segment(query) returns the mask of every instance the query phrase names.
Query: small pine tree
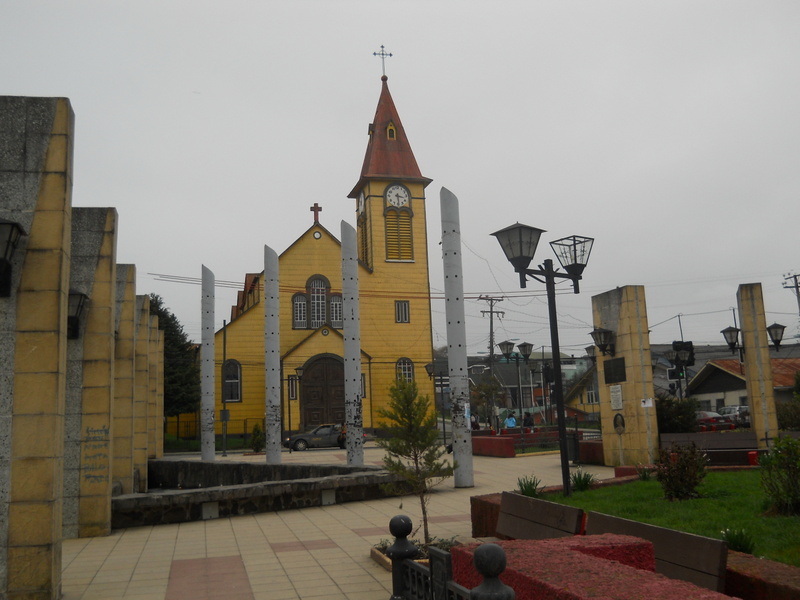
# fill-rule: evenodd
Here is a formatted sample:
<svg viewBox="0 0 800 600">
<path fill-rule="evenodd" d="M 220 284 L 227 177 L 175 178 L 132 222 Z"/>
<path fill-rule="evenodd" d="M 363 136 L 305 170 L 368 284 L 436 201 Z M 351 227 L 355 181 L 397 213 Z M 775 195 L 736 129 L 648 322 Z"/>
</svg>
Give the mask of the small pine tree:
<svg viewBox="0 0 800 600">
<path fill-rule="evenodd" d="M 266 440 L 264 431 L 260 423 L 257 422 L 253 427 L 251 437 L 251 447 L 254 453 L 259 453 L 263 451 L 266 444 Z"/>
<path fill-rule="evenodd" d="M 431 543 L 428 525 L 427 509 L 431 488 L 453 474 L 453 466 L 443 458 L 446 452 L 445 448 L 439 445 L 439 434 L 437 428 L 437 417 L 427 396 L 418 396 L 418 390 L 415 382 L 401 380 L 389 389 L 390 399 L 387 408 L 377 410 L 378 416 L 383 420 L 380 424 L 387 436 L 377 439 L 377 445 L 387 452 L 383 460 L 385 468 L 391 473 L 399 476 L 403 482 L 394 489 L 398 491 L 410 491 L 419 499 L 422 517 L 424 540 L 426 546 Z"/>
</svg>

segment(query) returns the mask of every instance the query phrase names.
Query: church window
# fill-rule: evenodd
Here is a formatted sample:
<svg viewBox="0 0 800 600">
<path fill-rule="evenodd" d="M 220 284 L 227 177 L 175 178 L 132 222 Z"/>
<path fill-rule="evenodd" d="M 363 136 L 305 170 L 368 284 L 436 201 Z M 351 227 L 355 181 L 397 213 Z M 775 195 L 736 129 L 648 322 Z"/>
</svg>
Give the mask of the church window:
<svg viewBox="0 0 800 600">
<path fill-rule="evenodd" d="M 343 326 L 343 306 L 341 294 L 332 294 L 328 280 L 323 275 L 314 275 L 308 280 L 305 293 L 297 293 L 292 297 L 293 329 L 316 329 L 325 325 L 329 325 L 340 330 Z"/>
<path fill-rule="evenodd" d="M 413 362 L 407 358 L 400 358 L 396 364 L 396 375 L 398 381 L 413 381 L 414 377 L 414 371 Z"/>
<path fill-rule="evenodd" d="M 222 373 L 223 377 L 222 392 L 222 398 L 224 402 L 241 402 L 242 398 L 241 391 L 242 387 L 241 382 L 241 365 L 238 360 L 228 359 L 223 364 Z"/>
<path fill-rule="evenodd" d="M 397 323 L 410 323 L 410 302 L 406 300 L 402 301 L 398 300 L 400 301 L 395 301 L 395 313 L 396 311 L 395 319 Z"/>
<path fill-rule="evenodd" d="M 387 127 L 387 138 L 390 140 L 395 140 L 396 138 L 396 129 L 394 125 L 395 124 L 390 123 Z"/>
<path fill-rule="evenodd" d="M 331 325 L 332 327 L 341 329 L 343 326 L 343 308 L 342 297 L 339 295 L 332 295 L 330 299 L 330 311 Z"/>
<path fill-rule="evenodd" d="M 310 327 L 314 329 L 319 327 L 326 323 L 327 286 L 325 281 L 320 278 L 311 279 L 308 290 L 310 301 Z"/>
<path fill-rule="evenodd" d="M 413 260 L 411 213 L 409 209 L 387 209 L 385 215 L 387 260 L 396 260 L 409 261 Z"/>
<path fill-rule="evenodd" d="M 362 213 L 358 218 L 358 241 L 359 259 L 365 266 L 370 267 L 370 261 L 369 228 L 366 213 Z"/>
<path fill-rule="evenodd" d="M 293 298 L 293 314 L 294 328 L 299 329 L 307 328 L 307 299 L 305 295 L 301 294 L 296 294 Z"/>
</svg>

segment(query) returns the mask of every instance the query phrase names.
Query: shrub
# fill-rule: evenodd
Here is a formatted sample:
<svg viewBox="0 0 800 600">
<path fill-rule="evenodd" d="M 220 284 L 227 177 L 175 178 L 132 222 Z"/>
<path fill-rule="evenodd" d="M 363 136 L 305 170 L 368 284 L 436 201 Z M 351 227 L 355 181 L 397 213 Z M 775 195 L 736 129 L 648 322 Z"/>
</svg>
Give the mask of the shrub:
<svg viewBox="0 0 800 600">
<path fill-rule="evenodd" d="M 693 444 L 684 446 L 674 445 L 669 449 L 660 449 L 655 467 L 657 479 L 661 484 L 666 500 L 681 500 L 699 497 L 697 488 L 703 480 L 706 474 L 707 456 Z"/>
<path fill-rule="evenodd" d="M 638 464 L 636 467 L 636 472 L 638 476 L 640 481 L 650 481 L 653 470 L 652 466 Z"/>
<path fill-rule="evenodd" d="M 525 476 L 518 479 L 518 487 L 521 494 L 531 497 L 537 497 L 541 496 L 543 487 L 540 479 L 535 476 Z"/>
<path fill-rule="evenodd" d="M 759 462 L 761 469 L 761 484 L 771 502 L 773 509 L 782 514 L 793 515 L 800 514 L 800 440 L 786 436 L 778 438 L 770 451 L 761 455 Z"/>
<path fill-rule="evenodd" d="M 250 441 L 253 452 L 258 453 L 263 451 L 266 445 L 266 441 L 265 434 L 262 427 L 260 423 L 256 423 L 253 428 Z"/>
<path fill-rule="evenodd" d="M 661 394 L 656 396 L 656 411 L 659 433 L 689 433 L 698 431 L 698 426 L 695 413 L 699 408 L 698 402 L 692 398 L 678 399 Z"/>
<path fill-rule="evenodd" d="M 721 532 L 723 540 L 727 543 L 728 549 L 749 554 L 754 554 L 755 542 L 751 535 L 745 529 L 726 529 Z"/>
<path fill-rule="evenodd" d="M 577 491 L 584 491 L 589 490 L 596 480 L 594 474 L 588 472 L 584 472 L 582 469 L 578 469 L 570 475 L 570 481 L 572 490 Z"/>
<path fill-rule="evenodd" d="M 796 431 L 800 430 L 800 400 L 793 399 L 786 402 L 780 402 L 776 403 L 776 411 L 778 424 L 778 428 L 782 430 L 789 430 Z"/>
</svg>

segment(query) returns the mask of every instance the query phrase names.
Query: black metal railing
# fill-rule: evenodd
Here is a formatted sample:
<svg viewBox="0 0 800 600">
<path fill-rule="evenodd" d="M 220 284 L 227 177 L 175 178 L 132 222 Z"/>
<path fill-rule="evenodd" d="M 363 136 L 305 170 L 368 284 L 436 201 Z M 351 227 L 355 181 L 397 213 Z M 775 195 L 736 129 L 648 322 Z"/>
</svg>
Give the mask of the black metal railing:
<svg viewBox="0 0 800 600">
<path fill-rule="evenodd" d="M 495 544 L 484 544 L 476 549 L 474 556 L 474 565 L 483 578 L 483 583 L 471 590 L 456 583 L 452 579 L 451 553 L 435 547 L 428 548 L 429 560 L 427 565 L 412 560 L 420 554 L 418 548 L 407 539 L 412 530 L 411 519 L 404 515 L 397 515 L 390 520 L 389 528 L 396 541 L 385 551 L 392 561 L 392 572 L 393 592 L 390 600 L 515 600 L 515 591 L 500 581 L 499 576 L 505 569 L 506 559 L 503 549 Z"/>
</svg>

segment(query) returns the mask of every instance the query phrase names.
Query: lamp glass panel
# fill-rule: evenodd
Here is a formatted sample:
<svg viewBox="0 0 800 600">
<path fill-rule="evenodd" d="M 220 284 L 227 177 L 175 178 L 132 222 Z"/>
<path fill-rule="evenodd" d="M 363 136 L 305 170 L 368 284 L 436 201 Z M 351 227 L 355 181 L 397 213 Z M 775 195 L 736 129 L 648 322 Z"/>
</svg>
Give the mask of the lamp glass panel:
<svg viewBox="0 0 800 600">
<path fill-rule="evenodd" d="M 533 345 L 524 341 L 523 343 L 519 343 L 517 347 L 520 354 L 527 360 L 531 353 L 533 349 Z"/>
<path fill-rule="evenodd" d="M 777 323 L 773 323 L 773 324 L 766 328 L 771 341 L 774 343 L 780 344 L 783 338 L 785 326 Z"/>
<path fill-rule="evenodd" d="M 508 359 L 513 351 L 514 344 L 510 341 L 505 341 L 497 343 L 500 349 L 502 354 Z"/>
<path fill-rule="evenodd" d="M 731 348 L 735 347 L 738 342 L 738 337 L 740 329 L 730 326 L 721 331 L 723 335 L 726 342 Z"/>
<path fill-rule="evenodd" d="M 508 261 L 518 270 L 527 268 L 534 256 L 541 236 L 544 230 L 518 223 L 491 234 L 497 238 Z"/>
<path fill-rule="evenodd" d="M 550 244 L 562 267 L 569 270 L 569 267 L 576 266 L 585 266 L 588 262 L 594 240 L 593 238 L 574 235 L 550 242 Z"/>
</svg>

